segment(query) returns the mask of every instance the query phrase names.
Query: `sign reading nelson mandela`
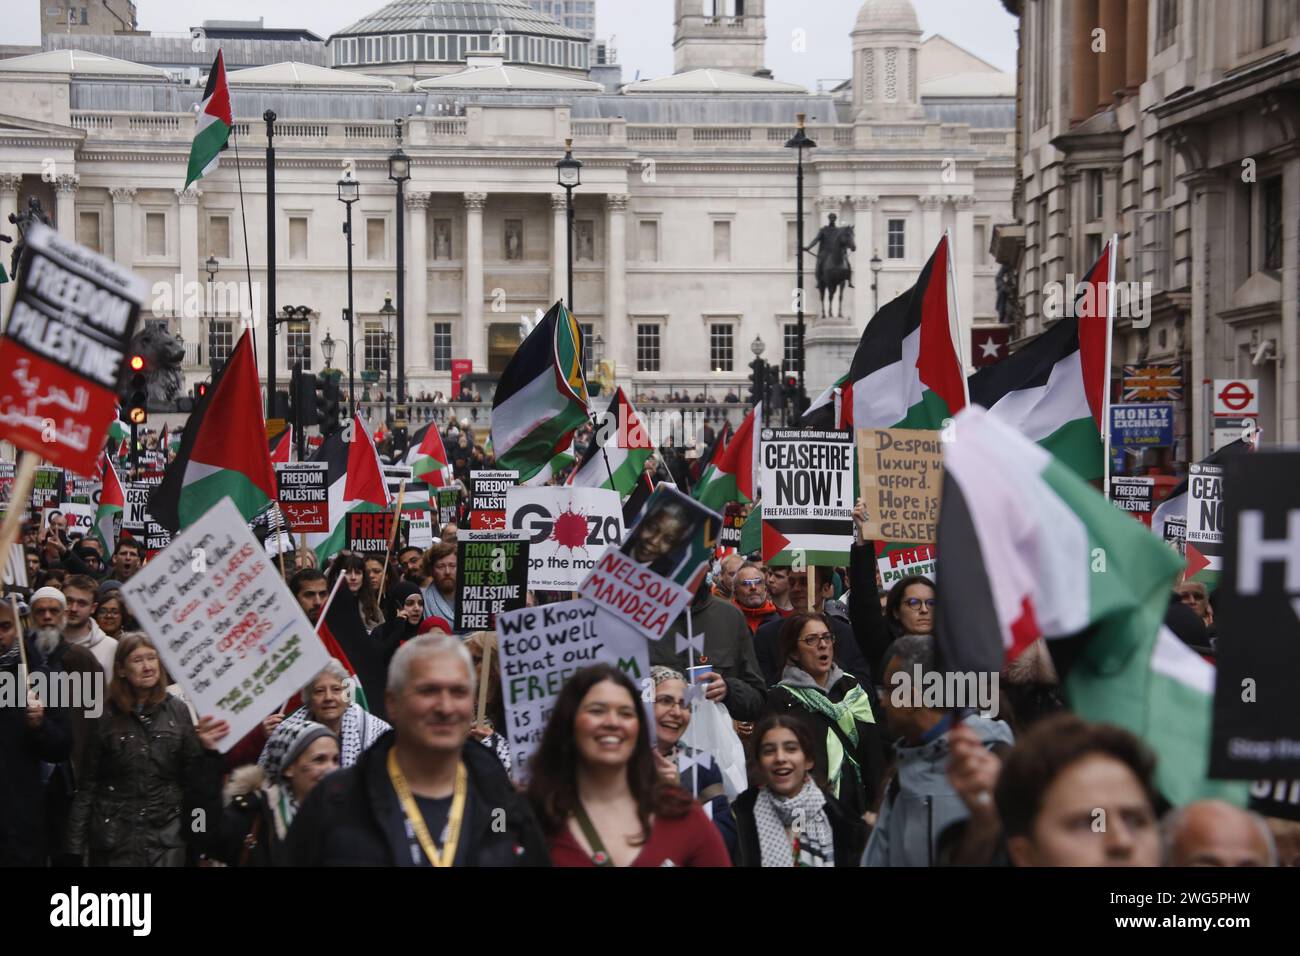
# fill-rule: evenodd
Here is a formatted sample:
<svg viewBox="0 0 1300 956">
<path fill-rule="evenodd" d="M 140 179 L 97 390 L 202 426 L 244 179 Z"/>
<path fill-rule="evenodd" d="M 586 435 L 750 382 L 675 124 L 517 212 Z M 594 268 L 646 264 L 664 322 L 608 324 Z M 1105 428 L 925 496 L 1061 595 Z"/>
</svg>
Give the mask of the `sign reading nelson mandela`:
<svg viewBox="0 0 1300 956">
<path fill-rule="evenodd" d="M 134 334 L 139 311 L 150 286 L 144 280 L 110 260 L 63 237 L 47 227 L 35 223 L 26 234 L 26 256 L 0 351 L 0 437 L 43 457 L 52 464 L 83 475 L 92 475 L 110 423 L 116 416 L 118 383 L 124 355 Z"/>
<path fill-rule="evenodd" d="M 1300 451 L 1263 451 L 1224 461 L 1225 567 L 1214 599 L 1216 628 L 1223 637 L 1217 644 L 1217 666 L 1210 764 L 1211 777 L 1231 779 L 1300 778 L 1300 710 L 1295 703 L 1295 693 L 1300 684 L 1300 483 Z"/>
</svg>

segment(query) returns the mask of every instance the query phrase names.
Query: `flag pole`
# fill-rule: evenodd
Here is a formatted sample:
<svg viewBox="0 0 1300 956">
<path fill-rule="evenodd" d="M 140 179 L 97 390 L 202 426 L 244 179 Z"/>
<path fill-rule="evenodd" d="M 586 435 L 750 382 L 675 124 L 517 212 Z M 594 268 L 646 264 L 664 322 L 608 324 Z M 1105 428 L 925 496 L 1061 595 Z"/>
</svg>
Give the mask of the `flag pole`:
<svg viewBox="0 0 1300 956">
<path fill-rule="evenodd" d="M 955 283 L 953 244 L 950 230 L 945 230 L 945 238 L 947 245 L 947 262 L 946 291 L 952 306 L 949 321 L 950 335 L 953 335 L 955 349 L 960 367 L 960 375 L 963 386 L 965 405 L 970 406 L 968 378 L 960 312 L 960 305 Z M 954 320 L 956 325 L 955 331 L 953 327 Z"/>
<path fill-rule="evenodd" d="M 1111 476 L 1111 445 L 1109 412 L 1110 404 L 1110 382 L 1112 354 L 1112 338 L 1115 303 L 1115 279 L 1118 239 L 1117 233 L 1113 233 L 1108 245 L 1108 263 L 1106 297 L 1105 360 L 1102 372 L 1103 376 L 1102 389 L 1102 418 L 1101 425 L 1104 443 L 1104 469 L 1103 494 L 1109 501 L 1109 492 Z"/>
<path fill-rule="evenodd" d="M 242 164 L 239 156 L 238 141 L 238 122 L 232 122 L 231 135 L 236 157 L 236 167 L 245 257 L 246 275 L 248 288 L 249 310 L 249 318 L 250 324 L 255 323 L 255 304 L 253 298 L 253 283 L 251 271 L 251 261 L 249 253 L 248 234 L 246 219 L 244 193 L 242 182 Z M 255 363 L 257 358 L 255 337 L 253 345 Z M 211 348 L 212 336 L 209 332 L 209 349 Z M 232 102 L 232 120 L 233 116 L 233 100 Z"/>
<path fill-rule="evenodd" d="M 598 441 L 602 456 L 607 469 L 607 473 L 612 489 L 614 484 L 612 470 L 603 441 L 599 441 L 598 434 L 600 429 L 600 425 L 591 406 L 590 397 L 590 390 L 585 369 L 586 345 L 585 337 L 582 332 L 581 326 L 574 322 L 573 326 L 578 330 L 579 342 L 579 352 L 578 371 L 583 383 L 585 404 L 588 418 L 593 427 L 593 441 Z M 561 305 L 564 310 L 572 319 L 572 315 L 567 305 Z M 570 221 L 570 240 L 571 236 L 572 225 Z M 570 280 L 572 271 L 570 266 Z"/>
<path fill-rule="evenodd" d="M 378 598 L 383 597 L 387 571 L 392 558 L 392 552 L 396 538 L 402 512 L 406 482 L 404 478 L 400 481 L 396 505 L 393 529 L 389 536 L 387 552 L 381 573 Z"/>
</svg>

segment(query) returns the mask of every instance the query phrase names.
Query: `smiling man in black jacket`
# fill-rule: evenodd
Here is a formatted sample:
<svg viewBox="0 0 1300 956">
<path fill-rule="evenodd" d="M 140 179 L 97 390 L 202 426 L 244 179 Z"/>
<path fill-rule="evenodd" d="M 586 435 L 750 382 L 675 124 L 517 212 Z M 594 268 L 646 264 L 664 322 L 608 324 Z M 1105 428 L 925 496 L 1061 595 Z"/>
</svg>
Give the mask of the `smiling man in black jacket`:
<svg viewBox="0 0 1300 956">
<path fill-rule="evenodd" d="M 469 653 L 455 637 L 424 635 L 402 645 L 390 664 L 386 694 L 388 718 L 395 728 L 363 753 L 355 765 L 327 776 L 309 796 L 287 834 L 289 863 L 296 866 L 505 866 L 550 864 L 544 837 L 528 803 L 518 794 L 493 751 L 468 737 L 474 713 L 474 679 Z"/>
</svg>

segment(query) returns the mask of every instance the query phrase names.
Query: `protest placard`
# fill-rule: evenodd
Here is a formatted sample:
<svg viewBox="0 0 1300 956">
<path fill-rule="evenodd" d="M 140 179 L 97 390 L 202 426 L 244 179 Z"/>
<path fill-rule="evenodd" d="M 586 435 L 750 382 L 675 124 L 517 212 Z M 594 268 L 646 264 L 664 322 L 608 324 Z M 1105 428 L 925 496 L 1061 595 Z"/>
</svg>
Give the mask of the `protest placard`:
<svg viewBox="0 0 1300 956">
<path fill-rule="evenodd" d="M 85 477 L 69 473 L 65 475 L 63 502 L 98 506 L 101 487 L 101 483 L 98 477 Z"/>
<path fill-rule="evenodd" d="M 30 509 L 34 518 L 38 518 L 45 510 L 57 506 L 64 496 L 64 469 L 45 466 L 40 466 L 36 468 L 30 499 Z"/>
<path fill-rule="evenodd" d="M 496 729 L 509 739 L 515 781 L 528 779 L 530 758 L 536 750 L 557 697 L 565 682 L 580 668 L 597 663 L 607 663 L 625 672 L 640 687 L 649 675 L 648 645 L 643 636 L 619 619 L 598 610 L 591 602 L 580 599 L 501 613 L 497 621 L 502 691 L 507 727 Z"/>
<path fill-rule="evenodd" d="M 746 504 L 735 502 L 725 505 L 723 516 L 723 522 L 719 537 L 719 547 L 725 551 L 736 551 L 741 547 L 742 531 L 746 517 Z"/>
<path fill-rule="evenodd" d="M 143 536 L 145 525 L 150 519 L 148 512 L 148 499 L 155 486 L 144 482 L 128 482 L 123 484 L 123 490 L 125 503 L 122 515 L 121 527 L 136 537 Z"/>
<path fill-rule="evenodd" d="M 493 530 L 506 528 L 506 496 L 508 491 L 517 484 L 518 472 L 509 470 L 476 470 L 471 472 L 469 509 L 470 527 L 477 530 Z"/>
<path fill-rule="evenodd" d="M 135 332 L 140 308 L 150 289 L 148 282 L 111 260 L 66 238 L 41 223 L 33 223 L 24 234 L 26 252 L 0 352 L 0 436 L 54 464 L 84 475 L 92 475 L 110 423 L 117 414 L 117 391 L 125 352 Z"/>
<path fill-rule="evenodd" d="M 1222 569 L 1224 530 L 1223 491 L 1225 482 L 1223 465 L 1192 463 L 1189 467 L 1185 539 L 1185 552 L 1188 558 L 1188 576 L 1192 577 L 1205 572 L 1209 572 L 1211 583 Z"/>
<path fill-rule="evenodd" d="M 326 533 L 330 531 L 328 500 L 327 471 L 327 462 L 275 463 L 277 480 L 279 508 L 292 533 Z"/>
<path fill-rule="evenodd" d="M 606 545 L 619 545 L 623 539 L 622 507 L 618 493 L 608 489 L 563 486 L 517 487 L 510 488 L 506 496 L 506 528 L 526 533 L 529 543 L 528 586 L 535 590 L 575 590 L 593 567 Z"/>
<path fill-rule="evenodd" d="M 459 517 L 460 491 L 456 488 L 440 488 L 436 490 L 437 508 L 437 521 L 439 529 L 449 523 L 454 523 L 458 521 Z"/>
<path fill-rule="evenodd" d="M 404 511 L 401 518 L 405 531 L 405 541 L 408 546 L 425 549 L 431 546 L 434 540 L 433 516 L 431 512 L 425 511 L 408 512 Z"/>
<path fill-rule="evenodd" d="M 62 502 L 56 507 L 45 508 L 42 514 L 42 522 L 45 527 L 50 527 L 50 517 L 55 514 L 60 514 L 67 520 L 67 532 L 70 539 L 86 536 L 92 534 L 94 523 L 95 507 L 91 505 L 86 505 L 67 502 Z"/>
<path fill-rule="evenodd" d="M 466 530 L 459 532 L 457 539 L 457 579 L 454 629 L 458 632 L 494 629 L 497 615 L 504 611 L 521 608 L 526 605 L 529 546 L 526 536 L 522 532 Z"/>
<path fill-rule="evenodd" d="M 9 558 L 2 577 L 3 584 L 6 591 L 18 588 L 28 589 L 30 585 L 27 576 L 24 547 L 20 542 L 9 545 Z"/>
<path fill-rule="evenodd" d="M 1227 458 L 1221 468 L 1223 496 L 1218 524 L 1225 540 L 1223 572 L 1214 599 L 1214 624 L 1223 637 L 1217 644 L 1210 776 L 1225 779 L 1294 778 L 1300 776 L 1300 708 L 1295 707 L 1295 693 L 1300 684 L 1300 530 L 1296 478 L 1300 471 L 1300 452 L 1271 450 Z M 1192 519 L 1189 513 L 1188 550 L 1192 549 Z M 1194 477 L 1189 482 L 1189 494 L 1196 495 Z M 1203 489 L 1200 497 L 1208 499 L 1212 492 Z"/>
<path fill-rule="evenodd" d="M 895 543 L 931 543 L 935 541 L 942 480 L 942 442 L 937 430 L 879 429 L 858 429 L 857 434 L 861 494 L 866 503 L 867 525 L 863 532 L 866 539 Z"/>
<path fill-rule="evenodd" d="M 1110 479 L 1110 499 L 1115 506 L 1130 513 L 1149 526 L 1155 505 L 1155 479 L 1151 477 L 1133 477 L 1117 476 Z"/>
<path fill-rule="evenodd" d="M 144 545 L 151 558 L 169 546 L 173 537 L 169 530 L 149 517 L 144 524 L 143 533 Z"/>
<path fill-rule="evenodd" d="M 854 503 L 852 437 L 848 431 L 808 429 L 762 429 L 759 449 L 763 561 L 771 566 L 808 565 L 846 565 L 852 541 L 852 511 Z"/>
<path fill-rule="evenodd" d="M 396 517 L 393 511 L 381 511 L 377 512 L 351 512 L 346 515 L 347 549 L 356 553 L 373 553 L 386 554 L 393 534 Z"/>
<path fill-rule="evenodd" d="M 230 499 L 224 499 L 176 537 L 170 547 L 138 571 L 121 589 L 131 612 L 154 643 L 164 665 L 198 713 L 229 721 L 230 731 L 219 746 L 223 753 L 231 749 L 270 713 L 325 667 L 330 657 L 289 590 Z"/>
<path fill-rule="evenodd" d="M 15 461 L 0 461 L 0 504 L 7 506 L 11 498 L 15 477 Z"/>
<path fill-rule="evenodd" d="M 661 485 L 650 497 L 636 525 L 631 528 L 620 548 L 608 547 L 579 586 L 579 594 L 631 624 L 648 637 L 660 640 L 689 602 L 714 551 L 722 517 L 673 488 Z"/>
<path fill-rule="evenodd" d="M 937 547 L 932 544 L 923 544 L 908 547 L 888 548 L 876 558 L 883 587 L 887 590 L 899 581 L 910 576 L 921 575 L 935 581 L 937 568 Z"/>
</svg>

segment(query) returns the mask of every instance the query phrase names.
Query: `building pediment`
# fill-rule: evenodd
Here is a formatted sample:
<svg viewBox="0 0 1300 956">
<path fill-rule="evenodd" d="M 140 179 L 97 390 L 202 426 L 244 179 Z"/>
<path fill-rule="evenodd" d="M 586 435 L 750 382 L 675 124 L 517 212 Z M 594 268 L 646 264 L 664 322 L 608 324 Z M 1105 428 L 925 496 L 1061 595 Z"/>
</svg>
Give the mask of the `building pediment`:
<svg viewBox="0 0 1300 956">
<path fill-rule="evenodd" d="M 1232 298 L 1232 311 L 1256 309 L 1262 307 L 1277 307 L 1281 302 L 1282 286 L 1280 278 L 1276 278 L 1263 271 L 1257 271 L 1234 291 Z"/>
<path fill-rule="evenodd" d="M 24 117 L 0 113 L 0 138 L 17 139 L 65 140 L 69 146 L 79 146 L 85 139 L 85 132 L 75 127 L 45 122 Z"/>
</svg>

